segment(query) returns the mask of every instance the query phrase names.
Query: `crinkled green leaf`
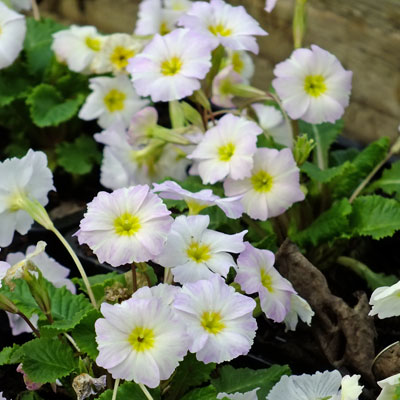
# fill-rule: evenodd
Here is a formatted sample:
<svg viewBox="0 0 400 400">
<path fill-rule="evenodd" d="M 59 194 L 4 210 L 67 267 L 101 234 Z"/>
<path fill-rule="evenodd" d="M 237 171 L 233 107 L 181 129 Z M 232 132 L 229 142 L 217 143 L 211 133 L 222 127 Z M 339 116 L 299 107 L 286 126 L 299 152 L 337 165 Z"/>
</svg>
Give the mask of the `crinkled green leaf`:
<svg viewBox="0 0 400 400">
<path fill-rule="evenodd" d="M 182 396 L 181 400 L 216 400 L 218 392 L 214 386 L 211 385 L 206 387 L 192 390 L 183 397 Z"/>
<path fill-rule="evenodd" d="M 0 352 L 0 365 L 5 365 L 10 364 L 17 363 L 19 360 L 14 357 L 15 352 L 21 348 L 18 344 L 15 344 L 11 347 L 4 347 Z"/>
<path fill-rule="evenodd" d="M 389 138 L 384 137 L 372 143 L 355 157 L 352 162 L 344 164 L 346 166 L 341 173 L 331 180 L 330 184 L 335 198 L 346 197 L 350 196 L 361 182 L 373 169 L 377 165 L 385 158 L 389 149 Z"/>
<path fill-rule="evenodd" d="M 254 370 L 247 368 L 236 369 L 229 365 L 225 365 L 220 370 L 220 377 L 216 379 L 211 379 L 212 384 L 216 389 L 218 394 L 219 393 L 223 392 L 228 394 L 237 392 L 244 393 L 252 390 L 258 387 L 260 388 L 257 392 L 257 396 L 259 400 L 264 400 L 271 389 L 280 379 L 284 375 L 290 375 L 292 370 L 286 365 L 282 366 L 278 365 L 274 365 L 267 369 Z"/>
<path fill-rule="evenodd" d="M 385 169 L 382 175 L 382 177 L 368 186 L 367 191 L 370 192 L 379 189 L 388 194 L 391 195 L 394 193 L 400 193 L 400 161 L 396 161 L 398 162 L 393 163 L 390 169 Z"/>
<path fill-rule="evenodd" d="M 5 69 L 2 69 L 0 75 L 0 107 L 10 104 L 14 99 L 25 97 L 29 93 L 31 86 L 31 82 L 27 73 L 27 72 L 21 63 L 14 63 L 13 65 Z"/>
<path fill-rule="evenodd" d="M 101 153 L 97 147 L 96 142 L 91 138 L 87 136 L 80 136 L 71 143 L 63 142 L 56 146 L 56 151 L 58 164 L 64 168 L 68 172 L 75 174 L 85 174 L 90 172 L 95 164 L 98 164 L 101 160 Z"/>
<path fill-rule="evenodd" d="M 94 325 L 96 320 L 102 317 L 101 313 L 94 309 L 88 313 L 82 320 L 74 329 L 71 334 L 81 351 L 87 353 L 94 361 L 98 355 L 97 343 L 95 339 L 96 335 Z"/>
<path fill-rule="evenodd" d="M 23 345 L 24 357 L 23 362 L 24 370 L 31 380 L 38 383 L 44 383 L 53 382 L 68 375 L 75 370 L 78 366 L 77 358 L 74 358 L 74 354 L 70 346 L 64 342 L 60 341 L 58 337 L 52 338 L 43 338 L 35 339 Z"/>
<path fill-rule="evenodd" d="M 311 244 L 315 246 L 321 243 L 330 241 L 341 236 L 349 231 L 349 216 L 352 211 L 352 207 L 346 198 L 334 203 L 331 208 L 321 214 L 310 226 L 303 230 L 292 235 L 291 239 L 302 247 Z"/>
<path fill-rule="evenodd" d="M 71 331 L 89 312 L 93 310 L 93 307 L 87 298 L 83 294 L 76 295 L 72 294 L 66 287 L 56 288 L 52 284 L 48 283 L 47 287 L 51 302 L 51 312 L 54 322 L 50 325 L 46 320 L 46 323 L 41 323 L 40 328 L 41 334 L 46 336 L 59 334 L 61 332 Z"/>
<path fill-rule="evenodd" d="M 350 217 L 350 224 L 352 232 L 352 235 L 367 236 L 371 236 L 375 239 L 380 239 L 384 237 L 391 236 L 398 230 L 400 229 L 400 202 L 396 200 L 386 198 L 376 195 L 372 195 L 368 196 L 363 196 L 356 198 L 352 204 L 353 208 L 353 211 Z"/>
<path fill-rule="evenodd" d="M 133 382 L 126 381 L 118 387 L 117 396 L 117 400 L 147 400 L 147 398 L 142 391 L 138 385 Z M 109 389 L 102 393 L 97 399 L 100 400 L 111 400 L 112 398 L 113 390 Z M 149 391 L 154 400 L 159 400 L 161 397 L 159 388 L 151 390 L 150 388 Z"/>
<path fill-rule="evenodd" d="M 49 18 L 41 18 L 39 22 L 32 18 L 27 18 L 27 32 L 25 37 L 24 48 L 26 54 L 29 71 L 34 74 L 42 75 L 50 64 L 54 52 L 51 49 L 51 45 L 53 41 L 52 34 L 66 28 L 66 27 Z"/>
<path fill-rule="evenodd" d="M 79 94 L 74 99 L 65 99 L 56 88 L 48 84 L 42 83 L 34 88 L 28 97 L 26 101 L 30 109 L 30 114 L 33 121 L 37 126 L 41 127 L 56 126 L 72 118 L 78 111 L 80 106 L 84 100 L 84 96 Z"/>
<path fill-rule="evenodd" d="M 199 386 L 205 382 L 209 382 L 212 371 L 216 368 L 216 364 L 214 363 L 205 364 L 197 360 L 194 354 L 189 353 L 187 355 L 177 368 L 170 385 L 167 396 L 167 400 L 178 400 L 192 387 Z"/>
<path fill-rule="evenodd" d="M 342 173 L 342 171 L 348 166 L 348 162 L 339 166 L 329 168 L 322 170 L 316 165 L 309 162 L 305 162 L 301 167 L 301 171 L 309 176 L 314 181 L 322 183 L 326 183 L 332 180 L 333 178 Z"/>
<path fill-rule="evenodd" d="M 338 166 L 346 162 L 347 161 L 353 161 L 355 157 L 359 154 L 360 151 L 356 148 L 350 147 L 350 148 L 338 150 L 331 151 L 330 154 L 331 166 Z"/>
</svg>

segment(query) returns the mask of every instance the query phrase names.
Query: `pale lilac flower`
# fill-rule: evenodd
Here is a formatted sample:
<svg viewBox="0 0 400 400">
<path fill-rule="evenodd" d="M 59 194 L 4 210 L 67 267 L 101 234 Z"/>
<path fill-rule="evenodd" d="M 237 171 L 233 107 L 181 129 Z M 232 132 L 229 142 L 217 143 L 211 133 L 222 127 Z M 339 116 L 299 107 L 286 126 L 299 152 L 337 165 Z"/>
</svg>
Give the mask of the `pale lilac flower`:
<svg viewBox="0 0 400 400">
<path fill-rule="evenodd" d="M 89 87 L 93 91 L 87 98 L 79 113 L 79 118 L 86 120 L 90 120 L 97 119 L 98 124 L 103 128 L 107 128 L 116 123 L 123 123 L 125 127 L 128 127 L 131 119 L 134 114 L 148 104 L 148 100 L 140 99 L 136 93 L 128 77 L 123 75 L 115 77 L 101 77 L 91 78 Z"/>
<path fill-rule="evenodd" d="M 288 60 L 280 63 L 274 68 L 275 79 L 271 82 L 281 100 L 284 108 L 292 119 L 302 119 L 307 122 L 314 124 L 325 122 L 334 122 L 342 116 L 349 102 L 351 88 L 352 72 L 345 70 L 334 55 L 313 44 L 310 49 L 296 49 Z"/>
<path fill-rule="evenodd" d="M 2 2 L 0 2 L 0 69 L 10 66 L 16 59 L 21 51 L 22 50 L 26 32 L 26 23 L 24 15 L 18 13 L 10 9 Z"/>
<path fill-rule="evenodd" d="M 369 313 L 370 316 L 377 315 L 382 319 L 400 315 L 400 281 L 390 287 L 386 286 L 375 289 L 371 296 L 370 301 L 370 305 L 373 307 Z"/>
<path fill-rule="evenodd" d="M 213 194 L 212 190 L 208 189 L 204 189 L 198 192 L 193 193 L 181 187 L 180 185 L 173 181 L 166 181 L 160 184 L 153 183 L 154 188 L 153 191 L 159 193 L 160 197 L 167 199 L 180 200 L 184 200 L 188 206 L 190 214 L 197 214 L 204 209 L 211 206 L 217 206 L 224 211 L 227 216 L 234 219 L 239 218 L 243 212 L 243 207 L 240 202 L 241 196 L 222 198 Z"/>
<path fill-rule="evenodd" d="M 136 23 L 135 34 L 144 36 L 157 34 L 166 35 L 175 29 L 180 14 L 168 9 L 163 8 L 162 5 L 161 0 L 145 0 L 140 2 L 137 21 Z"/>
<path fill-rule="evenodd" d="M 187 216 L 182 215 L 177 217 L 173 223 L 164 248 L 159 256 L 154 260 L 160 265 L 170 268 L 175 280 L 180 283 L 193 282 L 203 279 L 209 279 L 216 273 L 226 278 L 230 268 L 236 266 L 235 262 L 229 253 L 239 253 L 244 250 L 243 237 L 247 231 L 232 235 L 226 234 L 212 230 L 207 229 L 210 219 L 208 215 L 203 215 Z"/>
<path fill-rule="evenodd" d="M 340 372 L 336 370 L 332 371 L 317 372 L 312 375 L 305 374 L 297 376 L 282 376 L 279 382 L 272 388 L 267 397 L 267 400 L 281 400 L 285 399 L 307 400 L 311 399 L 356 400 L 361 393 L 362 387 L 358 385 L 359 375 L 355 375 L 342 380 Z M 342 384 L 342 392 L 339 391 Z"/>
<path fill-rule="evenodd" d="M 119 378 L 132 381 L 153 388 L 157 387 L 161 380 L 165 380 L 170 377 L 187 352 L 188 346 L 188 340 L 183 323 L 177 318 L 170 308 L 157 298 L 132 298 L 119 304 L 111 305 L 104 302 L 101 307 L 101 311 L 104 317 L 97 320 L 95 324 L 96 336 L 99 352 L 96 363 L 110 372 L 115 379 Z"/>
<path fill-rule="evenodd" d="M 23 375 L 23 379 L 27 390 L 34 391 L 35 391 L 41 388 L 42 384 L 41 383 L 37 383 L 31 380 L 28 375 L 27 375 L 23 369 L 23 365 L 24 364 L 20 363 L 17 368 L 16 371 L 22 374 Z"/>
<path fill-rule="evenodd" d="M 285 317 L 284 322 L 286 327 L 286 331 L 290 330 L 295 331 L 299 318 L 305 323 L 310 326 L 312 318 L 315 314 L 306 300 L 296 294 L 292 294 L 290 301 L 290 309 Z"/>
<path fill-rule="evenodd" d="M 2 261 L 0 261 L 0 289 L 2 286 L 2 281 L 3 279 L 6 275 L 9 268 L 11 268 L 11 265 L 6 262 Z"/>
<path fill-rule="evenodd" d="M 217 399 L 222 399 L 227 398 L 231 400 L 258 400 L 257 393 L 256 393 L 259 389 L 259 387 L 248 392 L 242 393 L 238 392 L 229 394 L 225 393 L 220 393 L 217 395 Z"/>
<path fill-rule="evenodd" d="M 169 284 L 160 283 L 160 284 L 151 287 L 145 286 L 138 289 L 132 296 L 132 298 L 156 298 L 162 301 L 163 304 L 167 305 L 171 305 L 174 301 L 177 294 L 180 293 L 181 289 L 180 287 Z"/>
<path fill-rule="evenodd" d="M 161 252 L 173 221 L 168 210 L 159 197 L 150 191 L 148 185 L 139 185 L 128 188 L 118 189 L 111 193 L 101 192 L 88 204 L 88 210 L 80 224 L 80 230 L 76 233 L 80 244 L 86 243 L 93 251 L 101 262 L 107 262 L 113 266 L 119 266 L 127 263 L 147 261 L 157 256 Z"/>
<path fill-rule="evenodd" d="M 89 67 L 97 53 L 101 50 L 104 38 L 97 30 L 94 26 L 83 26 L 71 25 L 68 29 L 59 31 L 53 34 L 53 38 L 52 49 L 55 53 L 59 61 L 66 62 L 70 70 L 82 73 L 89 73 Z"/>
<path fill-rule="evenodd" d="M 266 0 L 265 8 L 264 8 L 268 13 L 273 12 L 271 11 L 275 8 L 277 1 L 277 0 Z"/>
<path fill-rule="evenodd" d="M 0 392 L 0 400 L 8 400 L 4 397 L 3 396 L 3 392 Z"/>
<path fill-rule="evenodd" d="M 237 261 L 238 267 L 237 274 L 235 278 L 235 282 L 239 283 L 244 292 L 248 294 L 258 293 L 260 298 L 260 303 L 262 311 L 266 314 L 266 316 L 276 322 L 282 322 L 286 316 L 290 309 L 291 296 L 296 293 L 289 281 L 282 277 L 274 267 L 275 258 L 273 253 L 268 250 L 262 250 L 254 248 L 246 241 L 245 249 L 239 256 Z"/>
<path fill-rule="evenodd" d="M 257 134 L 262 133 L 262 129 L 255 123 L 240 117 L 237 117 L 232 114 L 225 114 L 218 122 L 216 126 L 208 130 L 203 139 L 193 152 L 188 158 L 195 160 L 198 164 L 197 166 L 199 174 L 202 179 L 203 183 L 215 183 L 229 177 L 235 180 L 241 179 L 250 176 L 251 170 L 253 166 L 253 156 L 256 151 Z"/>
<path fill-rule="evenodd" d="M 128 60 L 136 55 L 143 49 L 145 42 L 125 33 L 115 33 L 105 37 L 101 50 L 95 56 L 91 64 L 91 69 L 94 73 L 101 74 L 111 72 L 115 74 L 126 72 L 126 68 L 128 64 Z"/>
<path fill-rule="evenodd" d="M 256 304 L 254 300 L 236 292 L 233 287 L 227 285 L 220 276 L 216 275 L 213 278 L 183 285 L 182 291 L 176 297 L 174 305 L 178 313 L 186 323 L 187 332 L 191 339 L 191 343 L 189 349 L 192 353 L 196 353 L 196 358 L 204 363 L 229 361 L 241 355 L 247 354 L 251 348 L 257 327 L 257 323 L 252 314 Z"/>
<path fill-rule="evenodd" d="M 292 149 L 293 145 L 293 137 L 292 130 L 290 125 L 284 118 L 282 114 L 279 110 L 272 106 L 266 105 L 260 103 L 256 103 L 251 106 L 255 113 L 257 117 L 258 123 L 263 130 L 274 139 L 276 143 L 283 145 Z"/>
<path fill-rule="evenodd" d="M 157 127 L 158 115 L 157 110 L 153 107 L 148 106 L 144 108 L 136 113 L 131 119 L 128 131 L 128 138 L 129 142 L 133 145 L 140 142 L 142 139 L 146 138 L 148 139 L 151 135 L 153 130 Z"/>
<path fill-rule="evenodd" d="M 52 173 L 47 166 L 47 157 L 43 152 L 37 151 L 30 150 L 22 159 L 15 158 L 7 159 L 0 163 L 0 246 L 4 247 L 9 245 L 12 241 L 14 230 L 23 235 L 27 233 L 33 223 L 33 219 L 22 207 L 22 202 L 27 198 L 33 201 L 37 201 L 42 205 L 46 205 L 48 201 L 47 195 L 50 190 L 54 190 Z"/>
<path fill-rule="evenodd" d="M 142 96 L 151 96 L 153 102 L 177 100 L 189 96 L 196 90 L 200 89 L 200 80 L 205 77 L 211 66 L 211 49 L 209 43 L 201 34 L 185 29 L 176 29 L 165 36 L 155 35 L 153 39 L 145 48 L 142 52 L 131 60 L 127 69 L 132 75 L 133 84 L 138 94 Z"/>
<path fill-rule="evenodd" d="M 265 148 L 259 148 L 254 155 L 254 164 L 250 177 L 242 180 L 235 180 L 228 178 L 224 183 L 225 193 L 229 196 L 233 196 L 242 195 L 242 203 L 247 214 L 254 219 L 264 220 L 281 214 L 287 210 L 293 203 L 304 199 L 304 193 L 300 190 L 299 174 L 299 170 L 294 160 L 291 150 L 287 149 L 280 150 Z"/>
<path fill-rule="evenodd" d="M 212 103 L 220 107 L 231 108 L 236 107 L 232 100 L 234 96 L 231 91 L 232 86 L 236 84 L 244 84 L 244 79 L 238 73 L 234 71 L 232 65 L 230 65 L 219 71 L 219 73 L 215 77 L 212 84 L 212 97 L 211 99 Z"/>
<path fill-rule="evenodd" d="M 234 72 L 238 73 L 243 79 L 244 83 L 248 84 L 254 73 L 254 63 L 250 55 L 246 51 L 242 51 L 227 49 L 227 57 L 222 61 L 223 66 L 232 66 Z"/>
<path fill-rule="evenodd" d="M 400 386 L 400 373 L 391 376 L 383 380 L 378 381 L 377 384 L 383 389 L 377 398 L 377 400 L 392 400 L 397 398 L 396 393 L 398 389 Z"/>
<path fill-rule="evenodd" d="M 207 39 L 212 43 L 212 47 L 215 48 L 220 44 L 233 50 L 247 50 L 257 54 L 259 49 L 254 35 L 259 35 L 263 36 L 268 34 L 259 25 L 257 21 L 250 16 L 246 11 L 243 6 L 234 7 L 221 0 L 211 0 L 210 3 L 204 2 L 195 2 L 190 10 L 180 18 L 179 23 L 185 27 L 199 32 L 207 36 Z"/>
</svg>

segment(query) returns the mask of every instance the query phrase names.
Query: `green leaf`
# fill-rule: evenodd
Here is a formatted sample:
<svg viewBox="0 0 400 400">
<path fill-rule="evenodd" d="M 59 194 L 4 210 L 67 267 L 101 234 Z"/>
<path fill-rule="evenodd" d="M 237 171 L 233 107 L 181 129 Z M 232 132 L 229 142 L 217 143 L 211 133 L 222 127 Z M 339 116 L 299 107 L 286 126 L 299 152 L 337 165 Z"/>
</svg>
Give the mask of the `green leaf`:
<svg viewBox="0 0 400 400">
<path fill-rule="evenodd" d="M 10 104 L 14 99 L 25 97 L 29 92 L 31 88 L 31 82 L 24 67 L 23 68 L 22 63 L 15 63 L 8 68 L 2 70 L 0 74 L 0 107 Z"/>
<path fill-rule="evenodd" d="M 181 400 L 216 400 L 218 392 L 216 390 L 214 386 L 211 385 L 203 388 L 195 389 L 188 393 L 183 397 L 182 396 Z"/>
<path fill-rule="evenodd" d="M 282 366 L 278 365 L 274 365 L 267 369 L 254 370 L 246 368 L 234 369 L 231 365 L 226 365 L 220 369 L 220 378 L 210 380 L 217 390 L 217 394 L 223 392 L 228 394 L 237 392 L 244 393 L 252 390 L 258 387 L 260 388 L 257 392 L 257 396 L 259 400 L 264 400 L 269 392 L 276 383 L 280 380 L 281 376 L 291 374 L 290 368 L 286 365 Z"/>
<path fill-rule="evenodd" d="M 331 164 L 330 165 L 334 166 L 338 166 L 346 162 L 347 161 L 353 161 L 355 157 L 361 152 L 357 149 L 352 147 L 347 149 L 337 150 L 331 151 L 330 156 L 331 160 Z"/>
<path fill-rule="evenodd" d="M 78 363 L 74 356 L 72 349 L 57 338 L 39 338 L 23 344 L 24 357 L 23 362 L 24 370 L 31 380 L 35 382 L 45 384 L 43 383 L 53 382 L 68 375 L 78 367 Z"/>
<path fill-rule="evenodd" d="M 367 191 L 369 192 L 373 191 L 377 189 L 381 189 L 385 193 L 391 195 L 394 193 L 400 193 L 400 161 L 396 161 L 398 162 L 393 163 L 390 169 L 385 169 L 382 175 L 382 177 L 368 186 Z"/>
<path fill-rule="evenodd" d="M 191 123 L 191 124 L 195 125 L 201 129 L 203 129 L 203 123 L 202 118 L 200 114 L 196 109 L 186 102 L 180 102 L 181 106 L 184 113 L 185 119 Z"/>
<path fill-rule="evenodd" d="M 170 384 L 167 399 L 170 400 L 180 399 L 188 390 L 190 387 L 199 386 L 204 383 L 209 382 L 212 371 L 216 368 L 216 364 L 214 363 L 205 364 L 197 360 L 194 354 L 189 353 L 179 365 Z"/>
<path fill-rule="evenodd" d="M 19 397 L 17 398 L 20 400 L 43 400 L 41 396 L 40 396 L 34 391 L 27 391 L 22 393 L 21 393 Z"/>
<path fill-rule="evenodd" d="M 47 18 L 41 18 L 40 22 L 32 18 L 27 18 L 27 31 L 24 43 L 24 49 L 26 53 L 27 60 L 29 71 L 34 74 L 43 75 L 46 69 L 49 66 L 54 53 L 51 49 L 51 45 L 53 41 L 52 34 L 66 28 L 66 27 L 51 19 Z"/>
<path fill-rule="evenodd" d="M 342 173 L 342 171 L 350 164 L 347 162 L 339 166 L 333 167 L 323 170 L 314 164 L 309 162 L 305 162 L 301 167 L 301 171 L 309 176 L 313 180 L 322 183 L 326 183 L 332 180 L 333 178 Z"/>
<path fill-rule="evenodd" d="M 91 310 L 74 329 L 71 334 L 81 351 L 87 353 L 94 361 L 98 355 L 97 343 L 95 339 L 96 335 L 94 325 L 96 320 L 102 317 L 101 313 L 96 310 Z"/>
<path fill-rule="evenodd" d="M 319 148 L 319 152 L 326 161 L 328 158 L 328 154 L 330 147 L 335 141 L 336 139 L 343 130 L 344 125 L 343 120 L 337 120 L 334 124 L 328 123 L 324 123 L 316 125 L 310 124 L 303 121 L 299 119 L 299 129 L 301 133 L 306 133 L 309 139 L 314 139 L 316 146 L 314 153 L 314 162 L 317 164 L 316 156 L 317 152 L 317 148 Z"/>
<path fill-rule="evenodd" d="M 389 138 L 384 137 L 372 143 L 355 157 L 353 161 L 344 165 L 342 173 L 338 175 L 330 182 L 333 193 L 335 198 L 345 197 L 349 197 L 365 177 L 372 171 L 375 166 L 385 158 L 389 149 Z"/>
<path fill-rule="evenodd" d="M 98 150 L 96 142 L 91 138 L 87 136 L 79 136 L 73 143 L 63 142 L 56 146 L 56 151 L 58 164 L 64 168 L 68 172 L 75 174 L 80 174 L 80 175 L 88 173 L 92 170 L 94 164 L 100 163 L 101 159 L 101 152 Z"/>
<path fill-rule="evenodd" d="M 0 366 L 3 365 L 18 363 L 20 361 L 19 360 L 15 358 L 14 354 L 21 348 L 18 344 L 15 344 L 11 347 L 4 347 L 0 352 Z"/>
<path fill-rule="evenodd" d="M 375 239 L 380 239 L 387 236 L 392 236 L 396 231 L 400 229 L 400 202 L 393 199 L 384 198 L 377 195 L 371 195 L 369 196 L 362 196 L 355 199 L 352 205 L 353 207 L 353 211 L 350 217 L 350 223 L 353 235 L 366 236 L 371 236 Z"/>
<path fill-rule="evenodd" d="M 345 233 L 349 231 L 349 216 L 352 211 L 352 207 L 347 199 L 342 199 L 334 203 L 331 208 L 324 212 L 308 227 L 302 231 L 292 235 L 291 239 L 302 247 L 311 244 L 315 246 L 323 242 L 330 241 L 341 236 Z"/>
<path fill-rule="evenodd" d="M 87 298 L 83 295 L 73 295 L 66 287 L 58 288 L 54 287 L 52 284 L 48 283 L 47 288 L 51 302 L 51 313 L 54 320 L 53 324 L 41 324 L 40 331 L 43 335 L 56 335 L 62 332 L 68 331 L 74 328 L 89 312 L 93 310 L 93 307 Z"/>
<path fill-rule="evenodd" d="M 51 85 L 42 83 L 34 88 L 28 97 L 26 101 L 29 106 L 31 118 L 36 125 L 40 127 L 56 126 L 72 118 L 78 111 L 84 99 L 84 95 L 79 95 L 74 99 L 65 99 L 57 89 Z"/>
<path fill-rule="evenodd" d="M 147 400 L 147 398 L 142 391 L 139 386 L 133 382 L 128 382 L 126 381 L 118 387 L 117 394 L 117 400 Z M 100 400 L 111 400 L 112 398 L 113 390 L 109 389 L 102 393 L 97 399 Z M 154 389 L 149 391 L 154 400 L 159 400 L 161 397 L 159 388 Z"/>
</svg>

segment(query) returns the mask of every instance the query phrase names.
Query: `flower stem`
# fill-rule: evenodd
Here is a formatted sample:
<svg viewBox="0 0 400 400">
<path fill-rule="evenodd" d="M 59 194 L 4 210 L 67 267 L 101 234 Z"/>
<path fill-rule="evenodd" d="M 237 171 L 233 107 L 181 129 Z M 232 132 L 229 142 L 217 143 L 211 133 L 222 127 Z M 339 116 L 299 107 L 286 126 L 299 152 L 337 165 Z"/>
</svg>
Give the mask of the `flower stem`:
<svg viewBox="0 0 400 400">
<path fill-rule="evenodd" d="M 306 10 L 305 5 L 306 7 L 307 0 L 296 0 L 293 21 L 293 33 L 294 49 L 301 48 L 306 28 Z"/>
<path fill-rule="evenodd" d="M 115 380 L 115 382 L 112 396 L 112 400 L 116 400 L 117 398 L 117 393 L 120 381 L 119 377 L 118 379 Z"/>
<path fill-rule="evenodd" d="M 39 8 L 37 4 L 36 0 L 31 0 L 33 15 L 34 19 L 37 21 L 41 20 L 40 19 L 40 15 Z"/>
<path fill-rule="evenodd" d="M 154 400 L 153 398 L 145 386 L 141 383 L 139 383 L 139 386 L 148 400 Z"/>
<path fill-rule="evenodd" d="M 58 238 L 64 246 L 72 258 L 78 269 L 82 277 L 84 283 L 86 287 L 88 294 L 88 295 L 93 306 L 97 309 L 98 309 L 98 305 L 97 304 L 86 273 L 79 259 L 70 245 L 62 235 L 55 227 L 56 226 L 52 226 L 50 229 Z"/>
<path fill-rule="evenodd" d="M 26 316 L 20 311 L 18 314 L 27 324 L 35 335 L 39 338 L 40 338 L 40 333 Z"/>
</svg>

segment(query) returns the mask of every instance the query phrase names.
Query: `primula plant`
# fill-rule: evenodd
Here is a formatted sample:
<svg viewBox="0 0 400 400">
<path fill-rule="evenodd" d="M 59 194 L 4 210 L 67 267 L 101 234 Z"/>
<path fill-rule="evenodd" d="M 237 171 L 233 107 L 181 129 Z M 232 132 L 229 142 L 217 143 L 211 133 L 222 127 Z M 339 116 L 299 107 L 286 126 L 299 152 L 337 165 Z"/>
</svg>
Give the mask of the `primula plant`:
<svg viewBox="0 0 400 400">
<path fill-rule="evenodd" d="M 294 51 L 274 68 L 275 78 L 260 89 L 251 85 L 258 38 L 268 33 L 242 6 L 235 7 L 223 1 L 142 0 L 134 33 L 101 34 L 94 26 L 65 26 L 40 16 L 36 1 L 0 1 L 0 123 L 7 142 L 0 165 L 0 308 L 16 341 L 1 343 L 0 366 L 17 372 L 20 383 L 13 387 L 0 371 L 0 398 L 31 400 L 52 399 L 235 400 L 355 400 L 361 398 L 400 399 L 400 371 L 378 366 L 383 355 L 374 349 L 375 332 L 373 314 L 381 319 L 400 315 L 400 285 L 397 278 L 364 265 L 366 248 L 400 230 L 400 161 L 394 161 L 400 145 L 384 137 L 361 150 L 341 147 L 338 139 L 344 128 L 342 118 L 350 99 L 352 75 L 333 54 L 315 44 L 303 48 L 306 0 L 296 0 L 293 21 Z M 78 189 L 89 183 L 96 189 L 71 237 L 50 218 L 48 201 L 67 172 Z M 61 266 L 50 246 L 63 245 L 69 254 Z M 358 287 L 349 288 L 345 276 L 355 277 Z M 264 11 L 271 12 L 277 2 L 267 0 Z M 87 274 L 88 256 L 97 268 Z M 40 232 L 49 243 L 33 240 Z M 94 171 L 86 181 L 76 177 Z M 27 234 L 35 223 L 36 236 Z"/>
</svg>

